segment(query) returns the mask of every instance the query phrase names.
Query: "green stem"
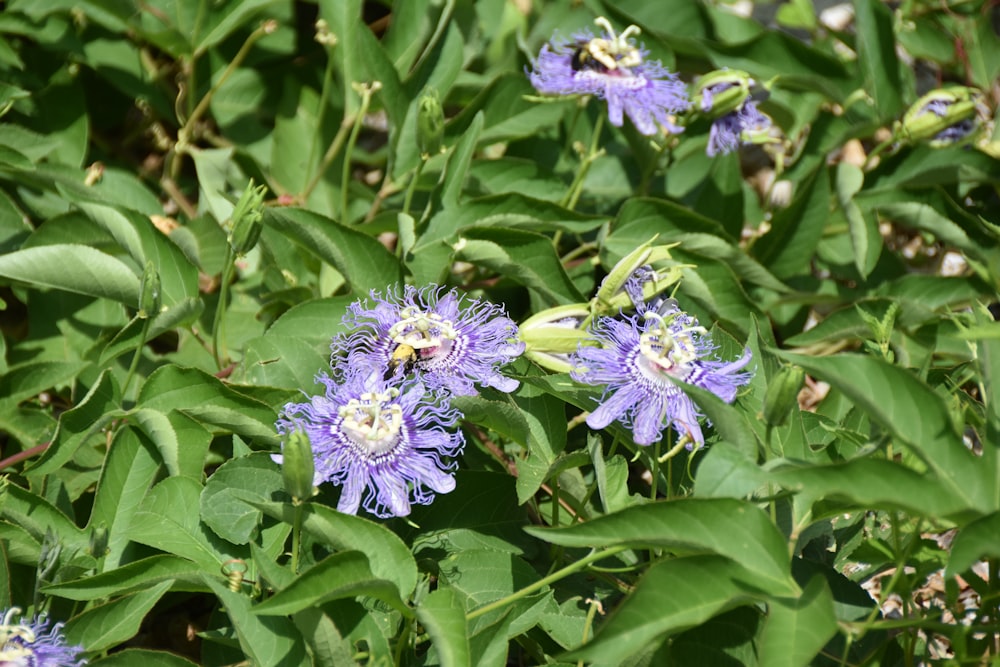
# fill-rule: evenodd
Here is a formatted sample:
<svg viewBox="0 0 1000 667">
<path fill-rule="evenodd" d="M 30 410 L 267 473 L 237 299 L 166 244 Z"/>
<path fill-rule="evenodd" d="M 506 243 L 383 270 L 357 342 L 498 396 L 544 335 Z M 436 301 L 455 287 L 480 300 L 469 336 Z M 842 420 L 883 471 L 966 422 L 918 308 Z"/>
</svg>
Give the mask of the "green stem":
<svg viewBox="0 0 1000 667">
<path fill-rule="evenodd" d="M 868 154 L 862 167 L 862 171 L 868 171 L 874 159 L 894 143 L 894 137 L 890 137 L 890 138 L 880 143 Z"/>
<path fill-rule="evenodd" d="M 297 575 L 299 572 L 299 557 L 301 545 L 301 529 L 302 523 L 303 507 L 301 502 L 296 502 L 294 506 L 295 508 L 295 514 L 293 523 L 292 544 L 291 564 L 293 573 Z"/>
<path fill-rule="evenodd" d="M 651 474 L 651 481 L 650 500 L 654 501 L 656 500 L 659 474 L 660 455 L 661 441 L 657 440 L 654 445 L 654 451 L 652 459 Z"/>
<path fill-rule="evenodd" d="M 562 207 L 574 210 L 582 193 L 582 186 L 588 172 L 592 164 L 596 159 L 604 154 L 604 150 L 598 150 L 597 146 L 603 126 L 604 116 L 598 115 L 594 128 L 590 147 L 582 160 L 573 182 L 561 203 Z"/>
<path fill-rule="evenodd" d="M 407 188 L 404 199 L 403 210 L 405 214 L 409 215 L 413 196 L 415 192 L 416 186 L 419 180 L 420 176 L 427 161 L 426 157 L 422 155 L 419 162 L 416 167 Z"/>
<path fill-rule="evenodd" d="M 235 259 L 232 247 L 227 244 L 226 253 L 217 306 L 213 320 L 213 355 L 220 371 L 223 367 L 222 358 L 220 354 L 220 342 L 223 337 L 223 316 L 229 289 L 235 267 Z M 225 354 L 225 346 L 221 343 L 221 352 Z"/>
<path fill-rule="evenodd" d="M 330 165 L 339 153 L 345 142 L 348 135 L 348 132 L 354 123 L 355 117 L 345 118 L 341 124 L 338 131 L 323 157 L 321 162 L 312 178 L 299 196 L 300 202 L 305 203 L 311 193 L 316 187 Z"/>
<path fill-rule="evenodd" d="M 121 392 L 123 399 L 127 395 L 127 391 L 137 369 L 152 321 L 152 315 L 148 314 L 144 319 L 140 335 L 139 343 L 133 355 Z"/>
<path fill-rule="evenodd" d="M 465 620 L 469 621 L 501 608 L 527 596 L 571 574 L 583 569 L 590 564 L 626 550 L 626 546 L 617 546 L 601 551 L 594 551 L 578 561 L 572 563 L 561 569 L 510 595 L 467 613 Z"/>
<path fill-rule="evenodd" d="M 370 84 L 364 84 L 352 87 L 361 95 L 361 105 L 355 117 L 347 144 L 343 164 L 341 184 L 341 222 L 345 224 L 348 222 L 348 189 L 351 171 L 351 157 L 357 141 L 363 121 L 370 105 L 372 94 L 382 86 L 377 81 Z"/>
<path fill-rule="evenodd" d="M 334 61 L 332 57 L 328 57 L 322 86 L 321 95 L 317 112 L 317 116 L 313 142 L 311 142 L 309 159 L 306 164 L 310 166 L 314 164 L 316 156 L 316 152 L 320 144 L 323 127 L 333 79 L 333 67 Z M 310 178 L 308 190 L 310 193 L 323 171 L 317 164 L 317 172 Z M 303 193 L 303 202 L 304 204 L 305 193 Z"/>
</svg>

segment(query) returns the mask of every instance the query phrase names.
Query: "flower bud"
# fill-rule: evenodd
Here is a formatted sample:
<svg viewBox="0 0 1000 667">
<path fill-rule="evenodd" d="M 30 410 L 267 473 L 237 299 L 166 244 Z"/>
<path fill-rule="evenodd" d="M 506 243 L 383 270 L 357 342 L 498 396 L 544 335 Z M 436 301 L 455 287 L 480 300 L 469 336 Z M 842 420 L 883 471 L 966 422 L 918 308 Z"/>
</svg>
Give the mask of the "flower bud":
<svg viewBox="0 0 1000 667">
<path fill-rule="evenodd" d="M 573 368 L 568 359 L 568 355 L 577 351 L 580 342 L 590 338 L 584 327 L 590 316 L 589 304 L 569 304 L 548 309 L 532 316 L 518 326 L 518 336 L 525 345 L 524 355 L 544 368 L 557 372 L 569 372 Z"/>
<path fill-rule="evenodd" d="M 695 95 L 692 101 L 692 106 L 713 118 L 720 117 L 741 109 L 750 96 L 751 88 L 755 83 L 748 73 L 738 70 L 730 70 L 726 69 L 714 71 L 699 77 Z"/>
<path fill-rule="evenodd" d="M 918 99 L 904 115 L 903 119 L 894 125 L 894 134 L 898 140 L 914 143 L 925 142 L 935 148 L 953 144 L 969 137 L 978 126 L 982 109 L 981 93 L 973 88 L 962 86 L 955 86 L 930 92 Z"/>
<path fill-rule="evenodd" d="M 106 555 L 108 551 L 109 533 L 107 526 L 103 521 L 97 526 L 92 528 L 89 539 L 89 553 L 96 558 L 100 558 Z"/>
<path fill-rule="evenodd" d="M 268 187 L 262 185 L 255 188 L 252 178 L 237 203 L 230 222 L 230 232 L 228 238 L 229 243 L 237 255 L 246 255 L 256 244 L 262 231 L 263 201 Z"/>
<path fill-rule="evenodd" d="M 594 314 L 614 314 L 633 303 L 627 287 L 635 272 L 645 265 L 651 265 L 671 259 L 669 250 L 679 244 L 664 244 L 653 246 L 656 237 L 641 245 L 620 260 L 603 280 L 593 301 Z M 665 274 L 649 269 L 650 280 L 641 286 L 644 298 L 654 295 L 679 279 L 681 267 L 677 266 L 667 270 Z"/>
<path fill-rule="evenodd" d="M 282 472 L 285 489 L 292 497 L 296 504 L 313 496 L 316 492 L 314 484 L 315 466 L 312 449 L 308 437 L 299 429 L 289 434 L 283 445 L 282 452 Z"/>
<path fill-rule="evenodd" d="M 439 153 L 442 145 L 444 118 L 442 107 L 436 89 L 428 87 L 418 101 L 417 124 L 417 144 L 422 156 L 428 157 Z"/>
<path fill-rule="evenodd" d="M 161 288 L 160 279 L 152 260 L 148 260 L 145 267 L 140 287 L 139 304 L 139 309 L 138 316 L 143 319 L 153 316 L 159 313 L 161 298 Z"/>
<path fill-rule="evenodd" d="M 804 380 L 804 371 L 796 366 L 787 366 L 782 368 L 771 381 L 766 392 L 763 407 L 763 414 L 766 425 L 777 426 L 783 424 L 791 411 L 797 404 L 797 398 Z"/>
</svg>

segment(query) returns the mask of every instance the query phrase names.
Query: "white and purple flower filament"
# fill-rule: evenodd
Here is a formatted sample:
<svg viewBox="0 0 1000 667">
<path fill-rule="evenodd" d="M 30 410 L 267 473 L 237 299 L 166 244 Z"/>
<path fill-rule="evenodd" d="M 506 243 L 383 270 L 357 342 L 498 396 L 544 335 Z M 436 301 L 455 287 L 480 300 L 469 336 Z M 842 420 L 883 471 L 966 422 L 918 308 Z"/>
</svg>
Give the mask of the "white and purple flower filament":
<svg viewBox="0 0 1000 667">
<path fill-rule="evenodd" d="M 670 426 L 679 434 L 679 442 L 674 451 L 683 446 L 689 449 L 702 446 L 705 440 L 699 421 L 700 413 L 694 403 L 680 387 L 680 383 L 688 383 L 710 391 L 726 402 L 734 401 L 738 388 L 751 380 L 752 372 L 740 372 L 752 358 L 748 348 L 740 359 L 729 363 L 710 358 L 716 349 L 707 332 L 693 317 L 681 311 L 673 299 L 658 299 L 650 306 L 638 301 L 636 315 L 598 316 L 591 327 L 592 341 L 580 345 L 574 357 L 575 368 L 570 375 L 579 382 L 606 386 L 599 405 L 587 418 L 587 425 L 598 431 L 618 420 L 631 430 L 635 442 L 643 446 L 659 442 L 665 429 Z M 638 275 L 649 275 L 649 267 L 641 267 Z"/>
<path fill-rule="evenodd" d="M 566 96 L 572 95 L 595 96 L 607 102 L 609 119 L 612 125 L 621 127 L 627 114 L 640 133 L 650 136 L 658 133 L 657 123 L 668 132 L 682 132 L 672 117 L 688 108 L 688 98 L 684 85 L 657 61 L 647 60 L 645 49 L 632 43 L 631 37 L 641 31 L 633 24 L 617 35 L 606 17 L 598 17 L 594 23 L 603 30 L 597 37 L 588 31 L 576 34 L 570 42 L 557 40 L 543 46 L 529 76 L 534 87 L 543 94 Z"/>
<path fill-rule="evenodd" d="M 0 625 L 0 665 L 15 667 L 80 667 L 87 663 L 81 656 L 84 647 L 68 645 L 61 632 L 62 624 L 57 622 L 50 629 L 48 621 L 40 617 L 28 622 L 22 619 L 15 623 L 13 617 L 21 615 L 21 609 L 12 606 L 3 615 Z"/>
<path fill-rule="evenodd" d="M 498 369 L 520 355 L 524 346 L 516 340 L 517 328 L 500 307 L 477 299 L 466 300 L 456 292 L 433 285 L 419 290 L 411 286 L 382 295 L 372 292 L 370 302 L 356 301 L 344 317 L 345 328 L 351 333 L 334 338 L 330 374 L 317 378 L 327 390 L 306 403 L 288 403 L 277 427 L 284 434 L 303 431 L 311 444 L 315 465 L 314 483 L 330 482 L 342 487 L 338 510 L 356 514 L 361 507 L 381 518 L 409 515 L 412 504 L 429 504 L 437 494 L 454 490 L 455 459 L 464 447 L 464 436 L 457 427 L 461 414 L 450 406 L 451 396 L 477 394 L 476 384 L 508 392 L 517 388 L 518 382 L 501 374 Z"/>
</svg>

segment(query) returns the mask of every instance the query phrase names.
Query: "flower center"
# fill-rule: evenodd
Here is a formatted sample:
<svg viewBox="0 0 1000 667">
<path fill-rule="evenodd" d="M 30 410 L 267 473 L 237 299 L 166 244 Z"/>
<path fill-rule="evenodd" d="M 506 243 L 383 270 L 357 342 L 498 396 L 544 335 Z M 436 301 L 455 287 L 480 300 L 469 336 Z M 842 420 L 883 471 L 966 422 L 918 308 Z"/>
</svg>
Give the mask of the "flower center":
<svg viewBox="0 0 1000 667">
<path fill-rule="evenodd" d="M 388 453 L 397 445 L 402 424 L 402 408 L 397 404 L 387 404 L 398 395 L 398 391 L 390 388 L 386 393 L 367 392 L 361 395 L 359 399 L 352 399 L 345 405 L 339 408 L 339 414 L 343 420 L 342 428 L 351 439 L 369 453 L 376 456 Z"/>
<path fill-rule="evenodd" d="M 434 313 L 426 313 L 411 307 L 406 307 L 400 313 L 401 319 L 389 329 L 388 334 L 397 345 L 408 346 L 422 353 L 422 357 L 430 356 L 439 348 L 449 341 L 454 340 L 457 336 L 453 323 Z"/>
<path fill-rule="evenodd" d="M 707 331 L 701 326 L 672 328 L 664 317 L 655 311 L 647 311 L 643 316 L 648 320 L 656 320 L 656 324 L 641 333 L 639 346 L 642 357 L 648 361 L 654 370 L 676 377 L 686 376 L 685 367 L 699 358 L 694 334 L 703 334 Z"/>
<path fill-rule="evenodd" d="M 640 29 L 634 25 L 630 26 L 617 36 L 609 21 L 604 17 L 598 17 L 594 23 L 604 30 L 606 36 L 592 39 L 584 47 L 588 56 L 602 65 L 609 71 L 613 71 L 619 68 L 625 69 L 642 65 L 642 57 L 638 48 L 628 42 L 628 38 L 632 35 L 640 33 Z"/>
<path fill-rule="evenodd" d="M 37 639 L 32 629 L 23 625 L 0 624 L 0 641 L 2 641 L 2 648 L 0 648 L 0 664 L 15 667 L 28 667 L 34 663 L 35 652 L 26 644 L 33 644 Z"/>
</svg>

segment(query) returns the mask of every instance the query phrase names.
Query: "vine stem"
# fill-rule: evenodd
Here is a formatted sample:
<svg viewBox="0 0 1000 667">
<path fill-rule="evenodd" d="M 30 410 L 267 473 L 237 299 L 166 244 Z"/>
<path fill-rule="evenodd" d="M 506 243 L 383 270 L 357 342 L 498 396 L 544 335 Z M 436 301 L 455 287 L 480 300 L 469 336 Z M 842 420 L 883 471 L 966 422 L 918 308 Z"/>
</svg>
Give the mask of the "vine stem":
<svg viewBox="0 0 1000 667">
<path fill-rule="evenodd" d="M 235 266 L 235 259 L 233 250 L 231 245 L 227 244 L 226 254 L 217 307 L 214 315 L 212 332 L 213 340 L 212 345 L 214 357 L 219 368 L 223 367 L 222 359 L 220 355 L 220 341 L 223 336 L 223 313 L 228 295 L 228 289 Z M 226 350 L 223 345 L 222 352 Z"/>
<path fill-rule="evenodd" d="M 381 89 L 381 82 L 376 81 L 369 83 L 351 85 L 361 95 L 361 105 L 355 116 L 348 140 L 343 164 L 341 184 L 341 222 L 346 224 L 348 220 L 348 191 L 351 169 L 351 157 L 358 138 L 363 120 L 368 111 L 373 93 Z"/>
<path fill-rule="evenodd" d="M 121 395 L 124 400 L 129 386 L 134 376 L 146 342 L 151 325 L 153 315 L 149 314 L 144 319 L 140 335 L 139 343 L 134 353 L 121 391 Z"/>
<path fill-rule="evenodd" d="M 561 203 L 563 207 L 574 210 L 582 193 L 582 186 L 588 172 L 593 162 L 598 158 L 604 155 L 604 151 L 597 148 L 603 127 L 604 115 L 598 115 L 594 128 L 590 147 L 584 157 L 569 190 Z"/>
<path fill-rule="evenodd" d="M 601 551 L 594 551 L 583 558 L 563 568 L 512 594 L 476 609 L 466 614 L 466 620 L 470 621 L 478 617 L 501 608 L 527 596 L 571 574 L 583 569 L 590 564 L 626 550 L 626 546 L 618 546 Z"/>
</svg>

